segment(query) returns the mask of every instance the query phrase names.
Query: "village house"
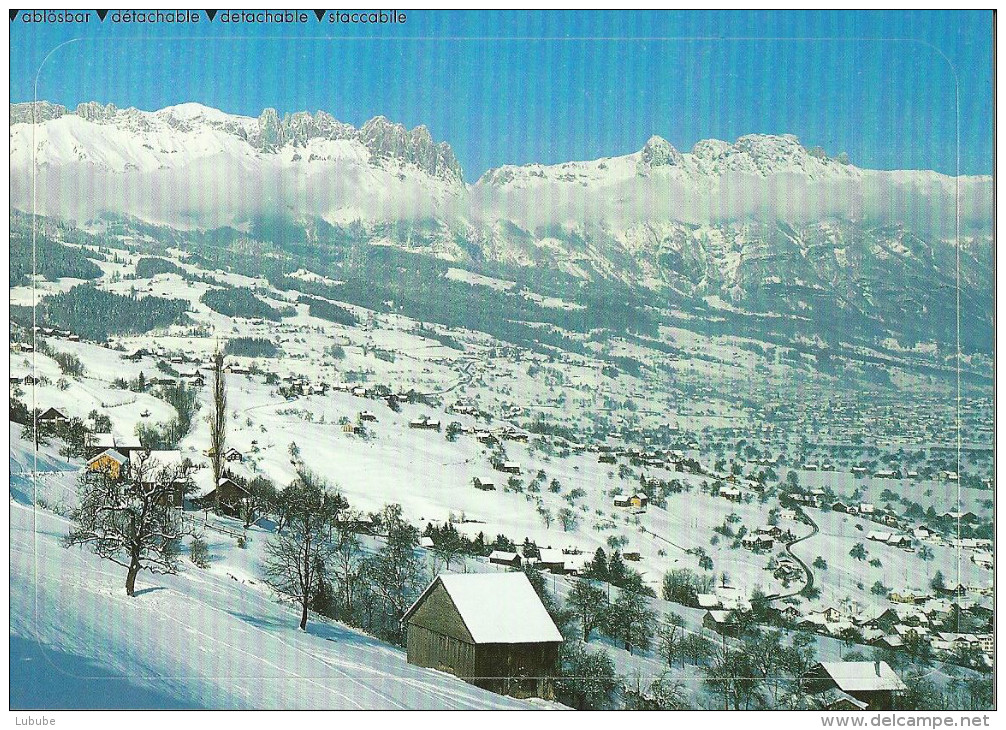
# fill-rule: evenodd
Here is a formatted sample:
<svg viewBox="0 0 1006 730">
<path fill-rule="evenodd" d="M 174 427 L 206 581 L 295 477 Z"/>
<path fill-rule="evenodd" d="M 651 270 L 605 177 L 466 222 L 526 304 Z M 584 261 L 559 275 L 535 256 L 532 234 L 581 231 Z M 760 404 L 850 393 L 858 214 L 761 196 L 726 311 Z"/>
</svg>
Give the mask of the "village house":
<svg viewBox="0 0 1006 730">
<path fill-rule="evenodd" d="M 438 420 L 430 420 L 428 417 L 424 417 L 417 419 L 410 420 L 409 427 L 415 429 L 435 430 L 439 432 L 441 429 L 441 422 Z"/>
<path fill-rule="evenodd" d="M 540 570 L 546 570 L 553 573 L 563 574 L 567 571 L 565 566 L 567 558 L 559 549 L 541 548 L 539 551 L 539 558 L 534 565 Z"/>
<path fill-rule="evenodd" d="M 171 486 L 170 493 L 166 501 L 169 506 L 179 507 L 183 505 L 184 497 L 191 483 L 185 478 L 181 476 L 185 462 L 179 450 L 158 450 L 136 449 L 130 451 L 128 457 L 135 474 L 140 474 L 144 484 L 152 484 L 163 476 L 165 472 L 182 477 L 173 480 Z"/>
<path fill-rule="evenodd" d="M 737 623 L 733 620 L 729 611 L 721 610 L 707 610 L 703 617 L 703 626 L 708 629 L 725 636 L 736 636 L 738 629 Z"/>
<path fill-rule="evenodd" d="M 741 540 L 742 546 L 746 549 L 754 550 L 763 549 L 772 549 L 774 542 L 773 538 L 766 536 L 754 534 L 748 534 Z"/>
<path fill-rule="evenodd" d="M 39 424 L 54 425 L 67 422 L 69 419 L 67 415 L 56 408 L 50 407 L 40 414 L 37 419 Z"/>
<path fill-rule="evenodd" d="M 227 477 L 221 477 L 218 481 L 216 487 L 198 501 L 206 508 L 217 504 L 218 499 L 222 511 L 232 515 L 237 514 L 242 502 L 250 496 L 248 490 Z"/>
<path fill-rule="evenodd" d="M 129 458 L 112 448 L 108 448 L 97 455 L 88 460 L 85 465 L 87 472 L 98 474 L 102 473 L 106 474 L 113 479 L 118 479 L 123 475 L 124 467 L 129 463 Z"/>
<path fill-rule="evenodd" d="M 522 564 L 523 560 L 519 553 L 495 550 L 489 554 L 489 564 L 503 565 L 515 568 L 520 568 Z"/>
<path fill-rule="evenodd" d="M 894 708 L 896 695 L 906 691 L 907 687 L 901 679 L 885 661 L 842 661 L 838 662 L 819 662 L 803 676 L 810 694 L 817 695 L 836 689 L 867 705 L 869 710 L 889 710 Z"/>
<path fill-rule="evenodd" d="M 489 431 L 483 430 L 477 430 L 475 433 L 476 440 L 485 445 L 493 445 L 498 443 L 498 439 Z"/>
<path fill-rule="evenodd" d="M 407 632 L 407 661 L 412 664 L 445 671 L 480 687 L 518 697 L 538 696 L 548 698 L 553 697 L 552 676 L 556 675 L 561 635 L 527 578 L 521 571 L 501 574 L 440 574 L 405 613 L 402 620 Z"/>
<path fill-rule="evenodd" d="M 741 501 L 741 493 L 739 489 L 735 488 L 721 487 L 719 490 L 719 496 L 723 497 L 727 500 L 737 502 Z"/>
<path fill-rule="evenodd" d="M 484 481 L 477 477 L 473 477 L 473 483 L 474 487 L 483 491 L 495 491 L 496 487 L 492 482 Z"/>
</svg>

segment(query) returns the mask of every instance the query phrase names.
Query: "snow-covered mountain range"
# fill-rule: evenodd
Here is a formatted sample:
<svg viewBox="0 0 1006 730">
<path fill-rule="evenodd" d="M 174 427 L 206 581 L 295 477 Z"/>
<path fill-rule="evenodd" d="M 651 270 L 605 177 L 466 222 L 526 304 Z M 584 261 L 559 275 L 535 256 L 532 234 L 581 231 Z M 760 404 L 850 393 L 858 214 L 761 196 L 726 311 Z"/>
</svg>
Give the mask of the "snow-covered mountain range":
<svg viewBox="0 0 1006 730">
<path fill-rule="evenodd" d="M 227 227 L 251 235 L 260 219 L 280 219 L 314 231 L 353 228 L 355 240 L 394 246 L 470 265 L 537 267 L 588 280 L 606 279 L 691 301 L 716 301 L 748 311 L 827 319 L 839 315 L 868 320 L 887 331 L 897 322 L 925 339 L 935 326 L 940 340 L 950 330 L 957 276 L 956 249 L 960 240 L 966 319 L 989 325 L 991 273 L 991 177 L 953 177 L 929 171 L 876 171 L 857 168 L 843 154 L 833 158 L 790 135 L 745 135 L 733 143 L 705 139 L 685 153 L 655 135 L 636 153 L 590 161 L 498 167 L 469 184 L 448 142 L 435 142 L 425 126 L 409 130 L 380 116 L 355 129 L 324 112 L 280 115 L 268 108 L 257 118 L 232 115 L 191 102 L 151 112 L 86 102 L 73 110 L 41 101 L 10 106 L 11 200 L 13 208 L 85 222 L 107 214 L 185 230 Z M 324 234 L 314 236 L 318 246 L 326 246 Z"/>
</svg>

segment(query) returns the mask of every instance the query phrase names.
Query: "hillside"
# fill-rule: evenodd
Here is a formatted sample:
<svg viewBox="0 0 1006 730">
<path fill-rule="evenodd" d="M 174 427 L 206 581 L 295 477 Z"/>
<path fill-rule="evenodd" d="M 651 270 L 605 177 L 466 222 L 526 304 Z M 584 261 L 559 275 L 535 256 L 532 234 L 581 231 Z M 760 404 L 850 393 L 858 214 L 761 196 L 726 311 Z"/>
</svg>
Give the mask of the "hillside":
<svg viewBox="0 0 1006 730">
<path fill-rule="evenodd" d="M 31 479 L 18 474 L 33 462 L 29 446 L 12 433 L 10 460 L 12 475 L 11 528 L 11 707 L 21 709 L 431 709 L 519 709 L 530 705 L 478 689 L 451 676 L 406 664 L 404 651 L 331 621 L 313 620 L 306 633 L 296 629 L 296 610 L 278 601 L 256 576 L 266 534 L 253 528 L 248 550 L 239 550 L 229 537 L 209 529 L 205 533 L 213 559 L 210 569 L 200 570 L 189 562 L 177 576 L 144 576 L 134 600 L 123 594 L 121 570 L 84 550 L 63 548 L 60 543 L 70 524 L 64 519 L 31 503 Z M 42 454 L 39 470 L 60 469 L 42 478 L 38 495 L 50 503 L 72 504 L 77 470 L 53 454 Z"/>
</svg>

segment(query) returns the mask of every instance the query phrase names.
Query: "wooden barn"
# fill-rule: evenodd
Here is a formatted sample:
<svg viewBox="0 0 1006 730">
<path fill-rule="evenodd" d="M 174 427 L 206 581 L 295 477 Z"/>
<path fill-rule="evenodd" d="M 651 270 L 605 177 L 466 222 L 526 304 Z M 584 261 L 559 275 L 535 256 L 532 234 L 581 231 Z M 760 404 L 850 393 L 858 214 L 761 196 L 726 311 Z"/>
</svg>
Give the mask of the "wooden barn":
<svg viewBox="0 0 1006 730">
<path fill-rule="evenodd" d="M 506 567 L 520 568 L 522 564 L 522 558 L 520 554 L 516 552 L 512 552 L 493 550 L 489 556 L 489 564 L 505 565 Z"/>
<path fill-rule="evenodd" d="M 220 477 L 216 488 L 205 495 L 199 501 L 205 506 L 216 505 L 218 494 L 221 511 L 227 514 L 236 515 L 243 501 L 250 496 L 249 490 L 226 477 Z"/>
<path fill-rule="evenodd" d="M 440 574 L 404 614 L 402 621 L 407 629 L 407 658 L 409 663 L 448 672 L 475 685 L 497 692 L 519 697 L 539 696 L 549 698 L 553 697 L 552 678 L 557 670 L 559 648 L 563 638 L 523 571 L 498 574 Z"/>
<path fill-rule="evenodd" d="M 894 670 L 884 661 L 842 661 L 838 662 L 819 662 L 803 676 L 810 694 L 817 695 L 838 690 L 868 705 L 868 710 L 894 710 L 895 696 L 906 691 L 907 687 Z"/>
</svg>

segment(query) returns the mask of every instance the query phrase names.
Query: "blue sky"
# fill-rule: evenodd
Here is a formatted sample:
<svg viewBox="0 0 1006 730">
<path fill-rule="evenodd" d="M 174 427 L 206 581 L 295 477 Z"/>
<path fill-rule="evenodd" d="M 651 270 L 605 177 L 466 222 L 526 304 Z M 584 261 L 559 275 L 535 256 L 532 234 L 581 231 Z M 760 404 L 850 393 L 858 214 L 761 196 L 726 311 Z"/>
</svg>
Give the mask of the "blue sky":
<svg viewBox="0 0 1006 730">
<path fill-rule="evenodd" d="M 845 150 L 856 165 L 881 169 L 924 168 L 954 174 L 956 163 L 955 67 L 960 83 L 961 174 L 987 174 L 992 172 L 992 20 L 990 12 L 723 12 L 567 13 L 409 11 L 405 26 L 332 26 L 311 20 L 306 26 L 223 25 L 202 20 L 197 26 L 125 26 L 99 22 L 69 26 L 11 24 L 11 101 L 30 101 L 39 64 L 60 42 L 79 39 L 52 52 L 39 74 L 39 97 L 71 106 L 90 99 L 149 110 L 193 100 L 233 113 L 256 115 L 267 105 L 285 112 L 322 109 L 357 126 L 379 113 L 410 126 L 426 124 L 435 138 L 450 142 L 470 181 L 497 165 L 588 159 L 637 151 L 655 133 L 684 151 L 704 137 L 731 140 L 748 133 L 791 133 L 833 155 Z"/>
</svg>

